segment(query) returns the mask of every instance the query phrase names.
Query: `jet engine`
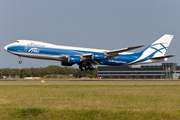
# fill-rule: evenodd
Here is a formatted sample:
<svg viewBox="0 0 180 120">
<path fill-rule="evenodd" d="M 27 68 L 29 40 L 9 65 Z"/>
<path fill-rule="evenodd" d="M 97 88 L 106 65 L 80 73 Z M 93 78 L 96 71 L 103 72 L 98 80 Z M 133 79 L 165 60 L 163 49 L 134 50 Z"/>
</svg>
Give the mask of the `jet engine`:
<svg viewBox="0 0 180 120">
<path fill-rule="evenodd" d="M 69 56 L 68 59 L 68 63 L 75 64 L 76 63 L 80 63 L 81 61 L 81 57 L 79 56 Z"/>
<path fill-rule="evenodd" d="M 81 57 L 79 56 L 69 56 L 68 59 L 68 61 L 62 61 L 61 64 L 63 66 L 72 66 L 72 65 L 77 63 L 77 64 L 81 62 Z"/>
<path fill-rule="evenodd" d="M 92 60 L 104 60 L 105 58 L 105 54 L 103 53 L 93 53 L 92 56 Z"/>
</svg>

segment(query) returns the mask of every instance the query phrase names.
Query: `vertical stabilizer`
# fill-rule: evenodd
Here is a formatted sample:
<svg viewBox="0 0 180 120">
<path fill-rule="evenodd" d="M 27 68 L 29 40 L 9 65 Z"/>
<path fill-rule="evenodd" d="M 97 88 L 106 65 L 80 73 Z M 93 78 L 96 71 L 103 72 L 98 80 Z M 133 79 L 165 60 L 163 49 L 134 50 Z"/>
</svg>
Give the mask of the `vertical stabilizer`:
<svg viewBox="0 0 180 120">
<path fill-rule="evenodd" d="M 173 56 L 165 56 L 165 54 L 167 50 L 174 35 L 165 34 L 165 35 L 160 38 L 149 46 L 139 53 L 139 58 L 129 64 L 140 64 L 147 63 L 160 62 L 168 60 L 166 59 Z M 150 59 L 153 58 L 155 59 Z"/>
<path fill-rule="evenodd" d="M 142 51 L 142 54 L 146 56 L 153 57 L 157 57 L 164 56 L 167 50 L 174 35 L 165 34 L 165 35 L 160 38 L 145 49 Z"/>
</svg>

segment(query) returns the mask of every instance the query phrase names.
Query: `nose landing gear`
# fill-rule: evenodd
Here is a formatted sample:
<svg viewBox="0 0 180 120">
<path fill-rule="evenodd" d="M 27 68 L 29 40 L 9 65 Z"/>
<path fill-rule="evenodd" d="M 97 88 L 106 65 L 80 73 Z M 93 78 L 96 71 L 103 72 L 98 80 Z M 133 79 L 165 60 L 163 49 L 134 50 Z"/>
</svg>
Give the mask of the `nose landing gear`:
<svg viewBox="0 0 180 120">
<path fill-rule="evenodd" d="M 22 61 L 20 56 L 19 59 L 19 64 L 22 64 Z"/>
<path fill-rule="evenodd" d="M 22 64 L 22 60 L 19 60 L 19 64 Z"/>
</svg>

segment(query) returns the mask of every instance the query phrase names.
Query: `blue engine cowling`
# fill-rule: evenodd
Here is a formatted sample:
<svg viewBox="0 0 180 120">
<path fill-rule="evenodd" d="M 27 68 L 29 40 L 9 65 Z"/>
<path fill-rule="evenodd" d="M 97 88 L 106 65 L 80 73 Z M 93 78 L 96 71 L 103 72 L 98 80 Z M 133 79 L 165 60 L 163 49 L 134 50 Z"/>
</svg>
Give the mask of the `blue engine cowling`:
<svg viewBox="0 0 180 120">
<path fill-rule="evenodd" d="M 80 63 L 81 61 L 81 57 L 79 56 L 69 56 L 68 61 L 68 63 L 74 64 L 75 63 Z"/>
<path fill-rule="evenodd" d="M 92 60 L 104 60 L 105 58 L 105 54 L 103 53 L 93 53 L 92 58 Z"/>
</svg>

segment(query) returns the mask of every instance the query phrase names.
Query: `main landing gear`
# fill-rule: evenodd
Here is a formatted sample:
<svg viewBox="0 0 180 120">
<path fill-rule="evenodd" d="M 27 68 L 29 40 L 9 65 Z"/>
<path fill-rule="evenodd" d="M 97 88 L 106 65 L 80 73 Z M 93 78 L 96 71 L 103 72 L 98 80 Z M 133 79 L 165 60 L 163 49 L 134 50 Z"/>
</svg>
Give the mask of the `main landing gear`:
<svg viewBox="0 0 180 120">
<path fill-rule="evenodd" d="M 19 64 L 22 64 L 22 61 L 20 56 L 19 59 Z"/>
<path fill-rule="evenodd" d="M 79 69 L 82 71 L 86 70 L 90 70 L 90 71 L 94 70 L 93 66 L 91 65 L 85 65 L 79 64 Z"/>
</svg>

